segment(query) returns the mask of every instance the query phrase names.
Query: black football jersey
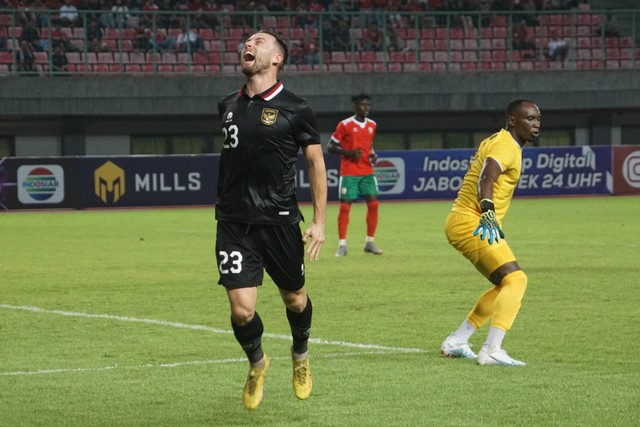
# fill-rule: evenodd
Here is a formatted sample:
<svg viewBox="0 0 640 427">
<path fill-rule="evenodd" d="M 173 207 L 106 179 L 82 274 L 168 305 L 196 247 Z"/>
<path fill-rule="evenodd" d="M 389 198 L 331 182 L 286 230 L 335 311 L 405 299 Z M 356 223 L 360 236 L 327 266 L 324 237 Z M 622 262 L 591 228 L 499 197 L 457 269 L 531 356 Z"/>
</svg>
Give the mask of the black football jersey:
<svg viewBox="0 0 640 427">
<path fill-rule="evenodd" d="M 249 97 L 241 90 L 226 97 L 219 104 L 219 113 L 225 140 L 220 160 L 216 209 L 216 219 L 221 220 L 253 224 L 292 224 L 301 221 L 301 214 L 298 207 L 295 184 L 296 176 L 295 164 L 301 147 L 320 143 L 314 112 L 306 100 L 285 89 L 280 81 L 260 95 Z"/>
</svg>

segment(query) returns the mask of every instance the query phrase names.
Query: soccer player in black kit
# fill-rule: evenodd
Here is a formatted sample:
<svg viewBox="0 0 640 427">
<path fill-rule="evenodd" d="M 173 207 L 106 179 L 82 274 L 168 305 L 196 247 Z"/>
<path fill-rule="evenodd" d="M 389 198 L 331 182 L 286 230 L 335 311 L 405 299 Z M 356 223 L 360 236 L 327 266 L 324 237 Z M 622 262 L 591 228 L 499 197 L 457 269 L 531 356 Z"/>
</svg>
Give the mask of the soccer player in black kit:
<svg viewBox="0 0 640 427">
<path fill-rule="evenodd" d="M 216 251 L 220 279 L 218 283 L 226 288 L 231 310 L 231 322 L 234 334 L 249 359 L 250 369 L 243 392 L 243 404 L 248 409 L 256 409 L 262 400 L 264 380 L 271 359 L 262 351 L 263 324 L 256 310 L 257 289 L 262 283 L 264 269 L 278 286 L 292 332 L 293 390 L 298 399 L 308 399 L 312 386 L 308 355 L 308 341 L 312 317 L 312 305 L 305 288 L 304 257 L 312 261 L 317 259 L 325 238 L 327 181 L 325 165 L 314 113 L 306 100 L 285 89 L 277 74 L 287 60 L 287 45 L 278 34 L 266 30 L 257 32 L 247 39 L 241 54 L 241 67 L 247 81 L 241 90 L 225 97 L 218 106 L 225 140 L 221 154 L 216 209 L 217 228 Z M 302 219 L 295 194 L 296 160 L 300 148 L 306 161 L 310 180 L 314 219 L 302 234 L 299 224 Z"/>
</svg>

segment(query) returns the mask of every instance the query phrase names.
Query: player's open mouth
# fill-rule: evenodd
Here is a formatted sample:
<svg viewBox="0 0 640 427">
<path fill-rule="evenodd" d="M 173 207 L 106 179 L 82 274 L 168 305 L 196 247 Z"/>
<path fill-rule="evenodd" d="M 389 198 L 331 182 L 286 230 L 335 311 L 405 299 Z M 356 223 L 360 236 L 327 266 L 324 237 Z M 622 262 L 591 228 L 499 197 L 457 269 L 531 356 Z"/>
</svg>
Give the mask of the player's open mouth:
<svg viewBox="0 0 640 427">
<path fill-rule="evenodd" d="M 250 62 L 255 60 L 255 55 L 253 52 L 249 51 L 245 51 L 243 54 L 243 58 L 245 62 Z"/>
</svg>

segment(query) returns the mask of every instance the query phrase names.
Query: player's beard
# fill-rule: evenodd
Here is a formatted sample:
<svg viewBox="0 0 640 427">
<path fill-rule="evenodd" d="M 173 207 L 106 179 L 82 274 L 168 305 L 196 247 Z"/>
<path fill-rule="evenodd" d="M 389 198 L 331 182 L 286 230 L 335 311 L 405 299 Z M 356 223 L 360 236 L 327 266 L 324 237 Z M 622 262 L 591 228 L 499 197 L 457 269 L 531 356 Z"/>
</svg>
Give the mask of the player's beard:
<svg viewBox="0 0 640 427">
<path fill-rule="evenodd" d="M 270 61 L 263 55 L 259 55 L 256 53 L 255 59 L 251 65 L 247 65 L 247 64 L 243 59 L 241 65 L 243 74 L 248 77 L 250 77 L 268 69 L 271 65 Z"/>
</svg>

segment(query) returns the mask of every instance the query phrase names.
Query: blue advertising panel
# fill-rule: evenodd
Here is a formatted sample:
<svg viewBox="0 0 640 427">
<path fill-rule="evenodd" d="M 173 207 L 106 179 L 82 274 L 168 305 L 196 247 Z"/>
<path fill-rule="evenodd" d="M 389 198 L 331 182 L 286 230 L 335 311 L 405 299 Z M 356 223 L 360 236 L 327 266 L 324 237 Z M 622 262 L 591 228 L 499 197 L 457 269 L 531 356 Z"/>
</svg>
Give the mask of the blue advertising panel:
<svg viewBox="0 0 640 427">
<path fill-rule="evenodd" d="M 75 191 L 73 184 L 75 177 L 75 162 L 68 158 L 0 158 L 0 210 L 19 209 L 68 208 L 75 206 Z"/>
<path fill-rule="evenodd" d="M 523 149 L 523 170 L 515 195 L 532 196 L 611 193 L 612 189 L 611 160 L 611 147 L 582 146 L 582 147 L 551 148 L 533 147 Z M 462 179 L 468 168 L 475 149 L 448 150 L 392 151 L 379 152 L 379 158 L 375 168 L 381 199 L 454 199 L 462 183 Z"/>
<path fill-rule="evenodd" d="M 212 205 L 216 201 L 219 154 L 208 155 L 36 158 L 0 158 L 0 209 L 116 207 L 186 205 Z M 582 146 L 578 147 L 552 148 L 531 147 L 523 149 L 523 170 L 515 195 L 530 196 L 585 194 L 609 194 L 613 192 L 612 146 Z M 387 151 L 378 153 L 379 158 L 374 168 L 381 199 L 441 199 L 454 200 L 475 152 L 474 148 L 452 150 Z M 328 200 L 333 201 L 339 200 L 339 155 L 325 154 L 328 182 Z M 296 180 L 298 201 L 310 202 L 310 182 L 304 159 L 301 154 L 298 158 Z M 629 171 L 636 172 L 631 165 Z"/>
<path fill-rule="evenodd" d="M 79 163 L 77 185 L 79 207 L 165 206 L 170 205 L 203 205 L 215 203 L 217 191 L 217 175 L 219 160 L 219 155 L 195 155 L 193 156 L 155 156 L 87 157 L 77 159 Z"/>
<path fill-rule="evenodd" d="M 523 196 L 565 195 L 578 194 L 603 194 L 612 193 L 612 148 L 608 146 L 580 146 L 582 147 L 548 148 L 533 147 L 523 149 L 523 171 L 516 190 L 515 194 Z"/>
</svg>

